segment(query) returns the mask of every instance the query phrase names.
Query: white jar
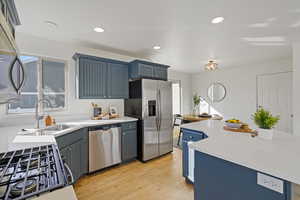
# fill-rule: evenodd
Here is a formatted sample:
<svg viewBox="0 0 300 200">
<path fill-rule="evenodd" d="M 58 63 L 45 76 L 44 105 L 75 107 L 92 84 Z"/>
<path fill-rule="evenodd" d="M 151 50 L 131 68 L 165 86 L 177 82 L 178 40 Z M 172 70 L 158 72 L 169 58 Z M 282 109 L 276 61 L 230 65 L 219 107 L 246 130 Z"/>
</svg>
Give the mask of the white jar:
<svg viewBox="0 0 300 200">
<path fill-rule="evenodd" d="M 259 128 L 258 133 L 258 137 L 263 138 L 261 139 L 265 139 L 272 140 L 274 132 L 274 129 L 263 129 Z"/>
</svg>

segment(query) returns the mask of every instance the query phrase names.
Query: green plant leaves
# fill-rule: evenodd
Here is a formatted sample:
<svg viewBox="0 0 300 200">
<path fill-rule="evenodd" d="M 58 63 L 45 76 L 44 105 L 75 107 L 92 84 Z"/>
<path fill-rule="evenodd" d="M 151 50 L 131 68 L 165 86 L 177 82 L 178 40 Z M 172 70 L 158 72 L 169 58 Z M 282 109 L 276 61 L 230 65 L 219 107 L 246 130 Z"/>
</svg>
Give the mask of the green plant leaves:
<svg viewBox="0 0 300 200">
<path fill-rule="evenodd" d="M 199 105 L 200 103 L 201 98 L 200 100 L 200 96 L 197 95 L 199 94 L 194 94 L 193 97 L 193 102 L 195 106 Z"/>
<path fill-rule="evenodd" d="M 271 129 L 277 124 L 280 119 L 280 117 L 278 116 L 274 117 L 270 112 L 266 110 L 261 107 L 257 110 L 257 112 L 253 114 L 253 117 L 255 124 L 259 126 L 259 128 L 266 129 Z"/>
</svg>

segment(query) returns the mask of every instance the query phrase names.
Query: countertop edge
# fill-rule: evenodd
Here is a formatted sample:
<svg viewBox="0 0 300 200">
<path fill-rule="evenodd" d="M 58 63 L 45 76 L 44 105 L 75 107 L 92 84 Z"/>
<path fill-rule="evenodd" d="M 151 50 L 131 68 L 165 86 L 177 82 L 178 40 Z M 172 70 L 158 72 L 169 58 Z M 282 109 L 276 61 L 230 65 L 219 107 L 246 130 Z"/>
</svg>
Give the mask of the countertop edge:
<svg viewBox="0 0 300 200">
<path fill-rule="evenodd" d="M 295 163 L 292 167 L 288 164 L 288 169 L 278 166 L 274 165 L 274 167 L 265 163 L 263 160 L 267 154 L 262 155 L 259 159 L 256 158 L 246 150 L 246 151 L 249 156 L 245 157 L 241 156 L 244 152 L 240 149 L 236 150 L 240 153 L 239 155 L 235 153 L 233 156 L 229 151 L 222 154 L 221 148 L 216 148 L 214 152 L 214 145 L 221 143 L 222 146 L 222 142 L 225 137 L 228 145 L 228 141 L 231 141 L 230 135 L 228 135 L 229 139 L 228 140 L 226 131 L 223 131 L 214 127 L 210 129 L 211 128 L 205 126 L 205 123 L 201 122 L 196 122 L 181 126 L 181 128 L 199 132 L 203 132 L 208 135 L 208 138 L 195 142 L 189 142 L 188 146 L 192 149 L 229 162 L 257 171 L 274 176 L 279 178 L 296 184 L 300 184 L 300 175 L 294 175 L 298 173 L 296 169 L 300 164 L 296 159 L 294 162 L 292 158 L 288 158 L 292 161 L 286 163 Z M 284 139 L 285 140 L 290 141 L 297 138 L 297 136 L 285 135 L 280 138 L 275 139 L 275 143 L 285 143 Z M 273 145 L 271 140 L 264 140 L 257 138 L 257 142 L 259 145 L 264 144 L 268 146 L 263 148 L 267 149 L 271 145 Z M 238 134 L 236 143 L 240 142 L 245 142 L 245 136 L 239 135 Z M 206 133 L 210 130 L 213 132 L 220 130 L 219 134 L 211 133 Z M 272 163 L 281 162 L 279 161 L 274 162 L 275 158 L 270 158 Z M 281 150 L 275 149 L 275 153 Z M 283 141 L 279 140 L 283 138 Z M 256 149 L 260 151 L 260 148 Z M 236 147 L 234 145 L 233 149 Z M 296 140 L 299 142 L 299 139 Z M 278 146 L 278 144 L 275 145 Z"/>
</svg>

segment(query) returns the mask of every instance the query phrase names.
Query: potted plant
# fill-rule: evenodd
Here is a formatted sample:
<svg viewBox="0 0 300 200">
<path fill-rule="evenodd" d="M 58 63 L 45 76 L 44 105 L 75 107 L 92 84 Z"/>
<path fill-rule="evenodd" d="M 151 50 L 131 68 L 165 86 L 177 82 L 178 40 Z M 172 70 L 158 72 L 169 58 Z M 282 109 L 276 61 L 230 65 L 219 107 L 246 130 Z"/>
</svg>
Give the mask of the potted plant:
<svg viewBox="0 0 300 200">
<path fill-rule="evenodd" d="M 201 99 L 200 97 L 196 92 L 193 96 L 193 102 L 194 106 L 193 111 L 193 115 L 199 115 L 199 106 Z"/>
<path fill-rule="evenodd" d="M 259 128 L 258 132 L 258 136 L 265 139 L 272 139 L 274 130 L 273 129 L 280 119 L 280 117 L 278 116 L 274 116 L 268 111 L 261 107 L 256 111 L 258 112 L 254 113 L 253 118 L 255 123 Z"/>
</svg>

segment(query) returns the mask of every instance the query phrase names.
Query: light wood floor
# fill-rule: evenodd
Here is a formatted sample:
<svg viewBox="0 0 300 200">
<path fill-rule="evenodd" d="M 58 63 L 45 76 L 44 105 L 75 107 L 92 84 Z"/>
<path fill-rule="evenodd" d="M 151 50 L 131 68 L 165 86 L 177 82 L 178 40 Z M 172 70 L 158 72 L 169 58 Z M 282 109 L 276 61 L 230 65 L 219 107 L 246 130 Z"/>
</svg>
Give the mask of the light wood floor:
<svg viewBox="0 0 300 200">
<path fill-rule="evenodd" d="M 182 176 L 181 150 L 174 148 L 174 152 L 163 157 L 144 163 L 136 161 L 107 170 L 99 173 L 81 178 L 75 186 L 75 191 L 79 200 L 193 200 L 193 189 L 192 185 L 187 184 Z"/>
</svg>

